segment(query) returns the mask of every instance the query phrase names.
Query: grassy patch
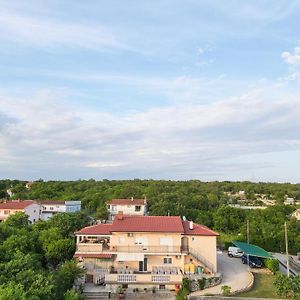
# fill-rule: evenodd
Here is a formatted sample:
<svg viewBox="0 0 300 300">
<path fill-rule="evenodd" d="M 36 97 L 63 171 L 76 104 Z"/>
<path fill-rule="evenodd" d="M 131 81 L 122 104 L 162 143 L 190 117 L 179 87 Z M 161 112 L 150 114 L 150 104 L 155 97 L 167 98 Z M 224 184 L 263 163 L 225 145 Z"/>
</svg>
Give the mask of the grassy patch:
<svg viewBox="0 0 300 300">
<path fill-rule="evenodd" d="M 275 299 L 273 298 L 282 299 L 286 299 L 279 296 L 276 293 L 276 289 L 273 282 L 274 282 L 274 275 L 264 274 L 254 274 L 254 285 L 252 289 L 250 291 L 242 293 L 237 296 L 241 297 L 245 297 L 264 298 L 268 298 Z"/>
</svg>

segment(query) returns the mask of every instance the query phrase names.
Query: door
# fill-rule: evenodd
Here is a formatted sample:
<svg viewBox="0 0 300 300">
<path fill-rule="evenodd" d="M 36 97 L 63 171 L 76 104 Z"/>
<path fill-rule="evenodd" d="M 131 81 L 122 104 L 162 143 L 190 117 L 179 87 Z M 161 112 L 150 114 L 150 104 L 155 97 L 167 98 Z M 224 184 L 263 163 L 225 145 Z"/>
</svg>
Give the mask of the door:
<svg viewBox="0 0 300 300">
<path fill-rule="evenodd" d="M 182 237 L 181 242 L 181 251 L 186 252 L 188 251 L 188 238 L 186 237 Z"/>
<path fill-rule="evenodd" d="M 146 272 L 147 270 L 147 258 L 143 258 L 145 259 L 143 261 L 139 261 L 139 271 L 142 272 Z"/>
</svg>

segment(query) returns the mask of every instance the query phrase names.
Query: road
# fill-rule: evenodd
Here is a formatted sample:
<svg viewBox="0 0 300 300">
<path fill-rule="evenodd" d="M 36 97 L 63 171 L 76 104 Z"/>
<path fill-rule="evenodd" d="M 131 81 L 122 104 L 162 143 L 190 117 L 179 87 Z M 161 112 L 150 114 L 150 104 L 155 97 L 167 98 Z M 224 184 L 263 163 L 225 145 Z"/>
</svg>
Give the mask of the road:
<svg viewBox="0 0 300 300">
<path fill-rule="evenodd" d="M 248 266 L 243 264 L 242 263 L 240 258 L 232 258 L 228 257 L 227 253 L 223 253 L 217 255 L 218 263 L 218 272 L 223 273 L 223 279 L 221 284 L 217 286 L 201 291 L 194 292 L 192 295 L 217 294 L 222 294 L 221 286 L 226 285 L 230 286 L 232 292 L 240 290 L 248 286 L 252 279 L 252 275 L 248 270 Z"/>
<path fill-rule="evenodd" d="M 286 256 L 285 254 L 277 253 L 272 253 L 274 257 L 275 257 L 280 261 L 279 270 L 281 272 L 285 274 L 287 274 L 286 263 Z M 290 267 L 290 273 L 295 276 L 295 275 L 300 274 L 300 272 L 292 267 L 291 265 Z M 293 256 L 294 260 L 297 260 L 296 256 Z"/>
</svg>

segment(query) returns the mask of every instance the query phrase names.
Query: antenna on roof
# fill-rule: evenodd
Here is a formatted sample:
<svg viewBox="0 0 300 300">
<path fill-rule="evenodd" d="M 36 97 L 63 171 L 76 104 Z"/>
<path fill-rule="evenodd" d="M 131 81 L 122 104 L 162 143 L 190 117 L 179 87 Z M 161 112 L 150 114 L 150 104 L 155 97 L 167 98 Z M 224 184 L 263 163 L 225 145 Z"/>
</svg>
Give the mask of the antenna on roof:
<svg viewBox="0 0 300 300">
<path fill-rule="evenodd" d="M 186 221 L 186 217 L 184 216 L 182 217 L 183 221 Z"/>
</svg>

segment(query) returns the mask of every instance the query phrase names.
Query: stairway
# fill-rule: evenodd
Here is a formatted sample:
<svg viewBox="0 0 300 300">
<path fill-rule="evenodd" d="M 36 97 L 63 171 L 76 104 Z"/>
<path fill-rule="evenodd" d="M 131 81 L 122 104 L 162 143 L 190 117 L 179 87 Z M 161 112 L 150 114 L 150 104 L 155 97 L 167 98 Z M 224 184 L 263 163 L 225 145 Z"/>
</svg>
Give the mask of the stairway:
<svg viewBox="0 0 300 300">
<path fill-rule="evenodd" d="M 216 273 L 215 267 L 204 257 L 198 252 L 194 249 L 193 248 L 189 248 L 189 254 L 192 256 L 201 263 L 203 264 L 203 266 L 207 268 L 210 272 L 215 273 Z"/>
</svg>

